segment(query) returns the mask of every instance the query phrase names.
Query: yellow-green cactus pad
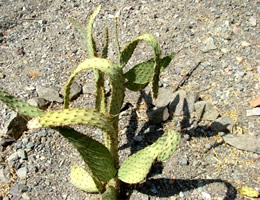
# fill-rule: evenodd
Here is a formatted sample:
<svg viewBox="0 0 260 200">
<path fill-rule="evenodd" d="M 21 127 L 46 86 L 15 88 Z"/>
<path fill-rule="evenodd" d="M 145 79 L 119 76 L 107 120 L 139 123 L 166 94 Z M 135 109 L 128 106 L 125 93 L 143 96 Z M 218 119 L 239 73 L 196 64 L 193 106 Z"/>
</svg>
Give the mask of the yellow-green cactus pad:
<svg viewBox="0 0 260 200">
<path fill-rule="evenodd" d="M 140 41 L 144 41 L 151 45 L 154 51 L 155 56 L 155 60 L 158 60 L 160 57 L 160 52 L 161 54 L 160 48 L 158 42 L 154 36 L 150 34 L 145 34 L 138 37 L 134 40 L 129 43 L 124 49 L 121 53 L 120 60 L 120 64 L 122 68 L 125 66 L 131 57 L 137 45 Z"/>
<path fill-rule="evenodd" d="M 27 117 L 32 118 L 40 115 L 44 113 L 44 111 L 25 102 L 20 100 L 17 98 L 9 94 L 1 89 L 0 90 L 0 101 L 1 101 L 5 104 L 11 109 L 20 114 Z"/>
<path fill-rule="evenodd" d="M 180 141 L 181 137 L 179 133 L 172 129 L 167 129 L 164 135 L 160 138 L 158 142 L 160 142 L 162 144 L 162 148 L 160 153 L 159 154 L 157 158 L 158 161 L 164 161 L 170 157 L 173 154 L 177 147 Z"/>
<path fill-rule="evenodd" d="M 78 188 L 86 192 L 94 193 L 99 192 L 99 189 L 98 189 L 94 180 L 90 174 L 84 169 L 81 167 L 77 166 L 73 166 L 71 169 L 70 180 L 71 183 Z"/>
<path fill-rule="evenodd" d="M 154 162 L 157 157 L 159 161 L 163 161 L 167 159 L 175 150 L 177 145 L 178 144 L 180 139 L 180 135 L 176 132 L 171 130 L 167 130 L 155 143 L 141 150 L 127 158 L 123 163 L 118 172 L 118 178 L 124 182 L 131 184 L 134 184 L 139 182 L 145 179 L 146 176 L 149 172 L 153 162 Z"/>
<path fill-rule="evenodd" d="M 54 127 L 72 125 L 77 125 L 81 124 L 95 127 L 105 131 L 111 134 L 115 134 L 114 132 L 114 128 L 112 127 L 111 122 L 109 118 L 103 114 L 92 110 L 80 108 L 73 108 L 69 109 L 57 110 L 55 111 L 47 112 L 33 119 L 28 122 L 28 128 L 30 129 L 34 129 L 44 127 Z"/>
<path fill-rule="evenodd" d="M 64 103 L 64 108 L 68 108 L 69 104 L 69 95 L 70 87 L 74 78 L 76 74 L 83 70 L 91 68 L 100 70 L 102 72 L 109 77 L 110 81 L 112 87 L 111 96 L 109 107 L 109 113 L 112 115 L 117 115 L 120 111 L 123 102 L 124 96 L 125 87 L 124 84 L 124 79 L 122 70 L 119 66 L 119 65 L 107 59 L 101 58 L 89 58 L 91 59 L 87 59 L 81 63 L 79 65 L 74 71 L 70 77 L 70 78 L 67 84 L 66 89 Z"/>
<path fill-rule="evenodd" d="M 145 179 L 145 178 L 158 154 L 158 151 L 160 151 L 160 147 L 148 146 L 127 158 L 123 163 L 118 172 L 118 178 L 124 182 L 131 184 L 135 184 Z"/>
</svg>

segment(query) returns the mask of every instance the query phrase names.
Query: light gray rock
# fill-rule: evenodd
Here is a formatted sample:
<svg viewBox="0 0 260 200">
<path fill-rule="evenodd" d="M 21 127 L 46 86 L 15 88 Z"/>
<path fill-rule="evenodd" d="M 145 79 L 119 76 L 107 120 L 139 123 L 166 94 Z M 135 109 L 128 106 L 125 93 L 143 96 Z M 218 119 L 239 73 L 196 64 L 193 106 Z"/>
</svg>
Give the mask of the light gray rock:
<svg viewBox="0 0 260 200">
<path fill-rule="evenodd" d="M 26 179 L 27 173 L 27 167 L 23 167 L 19 169 L 16 171 L 17 176 L 21 179 Z"/>
<path fill-rule="evenodd" d="M 149 120 L 150 123 L 153 124 L 159 124 L 165 121 L 169 118 L 169 112 L 167 107 L 165 106 L 166 107 L 161 107 L 157 109 L 151 111 L 147 113 Z"/>
<path fill-rule="evenodd" d="M 0 166 L 0 182 L 1 184 L 5 184 L 8 183 L 11 177 L 11 176 L 10 172 L 9 172 L 7 167 L 4 167 Z"/>
<path fill-rule="evenodd" d="M 18 183 L 14 185 L 10 188 L 10 194 L 14 196 L 15 197 L 19 196 L 20 195 L 25 192 L 27 192 L 28 188 L 25 184 L 19 183 Z"/>
<path fill-rule="evenodd" d="M 56 102 L 62 103 L 63 101 L 64 100 L 60 97 L 58 92 L 56 88 L 50 88 L 44 87 L 40 85 L 37 85 L 36 87 L 36 91 L 39 97 L 51 102 L 55 101 Z"/>
<path fill-rule="evenodd" d="M 29 103 L 31 105 L 32 105 L 41 109 L 46 109 L 48 107 L 49 103 L 48 101 L 43 98 L 39 98 L 37 97 L 35 98 L 30 99 L 26 102 Z"/>
<path fill-rule="evenodd" d="M 76 99 L 81 93 L 82 92 L 82 88 L 80 84 L 79 84 L 75 81 L 74 81 L 71 86 L 70 90 L 70 94 L 69 96 L 70 100 Z M 62 91 L 63 95 L 65 91 L 65 88 L 63 88 L 63 93 Z"/>
<path fill-rule="evenodd" d="M 175 114 L 176 115 L 185 115 L 187 116 L 194 112 L 194 107 L 195 101 L 196 103 L 199 98 L 199 94 L 197 92 L 193 91 L 186 92 L 182 90 L 175 92 L 171 103 L 169 105 L 169 110 L 170 112 Z"/>
<path fill-rule="evenodd" d="M 189 163 L 187 159 L 188 158 L 182 158 L 179 160 L 179 164 L 183 166 L 187 166 Z"/>
<path fill-rule="evenodd" d="M 257 73 L 259 73 L 260 75 L 260 66 L 255 67 L 257 68 Z"/>
<path fill-rule="evenodd" d="M 11 138 L 18 139 L 22 134 L 26 129 L 27 131 L 27 120 L 23 117 L 17 113 L 13 111 L 8 121 L 5 123 L 3 131 L 3 134 L 6 135 L 10 136 Z"/>
<path fill-rule="evenodd" d="M 175 96 L 173 92 L 166 88 L 159 88 L 159 91 L 157 99 L 154 101 L 154 105 L 157 107 L 162 107 L 166 106 L 171 102 L 172 102 Z"/>
<path fill-rule="evenodd" d="M 83 90 L 83 94 L 90 94 L 94 95 L 96 91 L 96 87 L 94 82 L 89 82 L 85 84 L 82 89 Z"/>
<path fill-rule="evenodd" d="M 16 152 L 12 153 L 10 156 L 9 155 L 7 159 L 8 163 L 14 161 L 16 161 L 19 157 L 17 153 L 18 152 Z"/>
<path fill-rule="evenodd" d="M 217 132 L 232 132 L 232 129 L 234 125 L 234 120 L 228 116 L 224 115 L 226 116 L 223 116 L 212 122 L 210 127 L 212 131 Z"/>
<path fill-rule="evenodd" d="M 202 51 L 205 52 L 212 51 L 210 50 L 214 50 L 218 47 L 215 46 L 214 39 L 211 37 L 209 37 L 205 42 L 205 46 Z"/>
<path fill-rule="evenodd" d="M 250 110 L 246 110 L 246 116 L 259 116 L 260 114 L 260 107 L 255 107 L 257 108 L 254 108 Z"/>
<path fill-rule="evenodd" d="M 181 90 L 174 93 L 174 96 L 171 103 L 169 105 L 169 111 L 175 113 L 175 115 L 182 115 L 188 111 L 187 104 L 186 96 L 186 92 Z"/>
<path fill-rule="evenodd" d="M 224 141 L 230 145 L 234 147 L 239 149 L 253 152 L 258 153 L 260 153 L 260 138 L 259 136 L 255 136 L 246 134 L 240 135 L 226 134 L 228 135 L 223 136 Z"/>
<path fill-rule="evenodd" d="M 22 149 L 19 149 L 17 152 L 18 157 L 22 159 L 22 160 L 26 160 L 27 158 L 26 152 Z"/>
<path fill-rule="evenodd" d="M 31 199 L 29 193 L 26 192 L 22 194 L 22 196 L 23 200 L 30 200 Z"/>
<path fill-rule="evenodd" d="M 195 110 L 197 117 L 198 118 L 202 120 L 207 120 L 212 121 L 216 119 L 219 115 L 218 111 L 216 109 L 213 104 L 207 101 L 200 101 L 195 103 Z"/>
<path fill-rule="evenodd" d="M 82 89 L 81 85 L 76 82 L 73 82 L 72 87 L 71 85 L 70 98 L 71 100 L 75 99 L 81 94 L 82 90 Z"/>
<path fill-rule="evenodd" d="M 187 93 L 186 98 L 188 105 L 188 109 L 190 114 L 194 112 L 195 108 L 195 106 L 194 106 L 197 101 L 198 101 L 199 97 L 199 93 L 195 91 L 190 91 L 188 92 Z"/>
</svg>

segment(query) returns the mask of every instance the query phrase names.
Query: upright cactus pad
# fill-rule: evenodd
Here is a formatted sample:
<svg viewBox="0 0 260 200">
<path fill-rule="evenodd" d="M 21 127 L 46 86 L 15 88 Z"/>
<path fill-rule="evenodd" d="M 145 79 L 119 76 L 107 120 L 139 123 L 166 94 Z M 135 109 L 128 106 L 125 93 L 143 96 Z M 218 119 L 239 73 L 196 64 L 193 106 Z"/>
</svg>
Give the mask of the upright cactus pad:
<svg viewBox="0 0 260 200">
<path fill-rule="evenodd" d="M 166 160 L 173 154 L 177 147 L 180 141 L 181 137 L 179 133 L 172 129 L 167 129 L 164 135 L 160 138 L 158 142 L 162 144 L 162 148 L 160 153 L 159 154 L 157 158 L 158 161 L 164 161 Z"/>
<path fill-rule="evenodd" d="M 103 194 L 102 193 L 101 199 L 104 200 L 116 200 L 117 196 L 117 192 L 115 188 L 113 186 L 109 186 Z"/>
<path fill-rule="evenodd" d="M 179 133 L 172 131 L 167 130 L 155 143 L 143 149 L 132 155 L 124 161 L 118 172 L 118 178 L 123 181 L 127 183 L 134 184 L 139 182 L 145 179 L 146 175 L 148 174 L 153 162 L 157 158 L 159 161 L 163 161 L 167 159 L 175 150 L 178 143 L 179 143 L 180 137 Z"/>
<path fill-rule="evenodd" d="M 153 146 L 149 146 L 144 149 L 141 150 L 127 158 L 123 163 L 118 172 L 118 178 L 124 182 L 132 184 L 135 184 L 141 181 L 145 178 L 149 171 L 152 165 L 152 164 L 157 156 L 160 149 L 157 149 L 160 147 L 154 148 Z"/>
<path fill-rule="evenodd" d="M 101 71 L 110 78 L 111 85 L 112 87 L 110 104 L 109 105 L 109 113 L 112 115 L 117 115 L 120 111 L 121 107 L 123 103 L 125 87 L 124 86 L 124 79 L 122 70 L 118 65 L 107 59 L 99 58 L 89 58 L 91 59 L 87 59 L 81 63 L 79 65 L 74 71 L 70 77 L 66 87 L 64 106 L 64 108 L 68 108 L 69 104 L 69 93 L 72 82 L 77 74 L 81 71 L 90 68 L 97 69 Z"/>
</svg>

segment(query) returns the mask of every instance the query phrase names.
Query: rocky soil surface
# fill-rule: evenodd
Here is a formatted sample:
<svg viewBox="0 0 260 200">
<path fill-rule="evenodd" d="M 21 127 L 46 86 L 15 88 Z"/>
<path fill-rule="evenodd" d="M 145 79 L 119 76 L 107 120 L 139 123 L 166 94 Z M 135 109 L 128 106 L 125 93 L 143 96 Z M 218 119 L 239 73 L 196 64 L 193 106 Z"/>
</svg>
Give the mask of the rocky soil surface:
<svg viewBox="0 0 260 200">
<path fill-rule="evenodd" d="M 247 199 L 237 191 L 240 186 L 248 186 L 260 192 L 259 160 L 260 148 L 260 131 L 259 108 L 249 102 L 260 95 L 259 11 L 260 5 L 256 0 L 241 0 L 223 1 L 203 0 L 127 1 L 55 0 L 13 1 L 0 0 L 0 87 L 11 94 L 46 109 L 56 109 L 62 106 L 63 88 L 72 70 L 82 61 L 87 58 L 83 41 L 67 19 L 72 17 L 85 24 L 94 8 L 101 3 L 102 9 L 94 25 L 98 48 L 100 47 L 105 26 L 109 27 L 111 44 L 108 57 L 116 62 L 117 56 L 115 49 L 113 33 L 113 19 L 116 12 L 120 10 L 119 21 L 119 39 L 122 47 L 140 34 L 150 33 L 158 38 L 163 53 L 178 52 L 169 66 L 161 75 L 160 92 L 157 100 L 152 100 L 148 89 L 137 94 L 128 91 L 125 100 L 125 108 L 120 115 L 120 158 L 121 162 L 129 155 L 150 144 L 168 127 L 174 128 L 182 133 L 182 139 L 179 148 L 169 160 L 163 163 L 154 163 L 151 172 L 145 181 L 135 186 L 123 185 L 119 199 L 143 200 L 166 199 L 201 199 L 205 200 L 216 199 Z M 0 199 L 28 200 L 33 199 L 66 199 L 71 200 L 98 199 L 98 195 L 85 193 L 73 187 L 69 181 L 70 167 L 76 164 L 84 166 L 79 156 L 63 137 L 51 129 L 27 131 L 22 119 L 6 107 L 0 103 Z M 74 97 L 73 106 L 82 106 L 93 107 L 94 99 L 94 89 L 93 74 L 89 71 L 80 75 L 74 87 Z M 142 43 L 130 61 L 128 68 L 152 55 L 151 49 Z M 82 127 L 76 128 L 102 141 L 101 131 Z M 177 87 L 183 78 L 182 87 Z"/>
</svg>

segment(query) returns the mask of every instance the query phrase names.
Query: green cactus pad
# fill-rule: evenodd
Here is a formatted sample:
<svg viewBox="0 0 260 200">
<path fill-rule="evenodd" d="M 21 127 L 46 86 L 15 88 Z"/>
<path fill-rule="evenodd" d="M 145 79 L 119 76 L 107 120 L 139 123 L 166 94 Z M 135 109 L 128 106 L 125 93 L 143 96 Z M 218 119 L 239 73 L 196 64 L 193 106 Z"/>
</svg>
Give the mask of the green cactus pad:
<svg viewBox="0 0 260 200">
<path fill-rule="evenodd" d="M 133 67 L 128 71 L 124 74 L 124 76 L 127 80 L 128 78 L 128 82 L 133 83 L 141 84 L 145 84 L 151 80 L 152 80 L 154 72 L 154 65 L 155 63 L 153 58 L 141 63 L 140 63 Z"/>
<path fill-rule="evenodd" d="M 70 180 L 71 183 L 75 186 L 81 190 L 85 191 L 86 192 L 94 193 L 99 192 L 99 189 L 98 189 L 94 180 L 90 174 L 84 169 L 81 167 L 77 166 L 73 166 L 71 169 Z"/>
<path fill-rule="evenodd" d="M 157 98 L 158 95 L 159 85 L 160 72 L 168 66 L 172 59 L 173 55 L 174 54 L 171 54 L 167 56 L 162 59 L 158 60 L 155 64 L 154 75 L 153 74 L 152 87 L 153 97 L 156 98 Z"/>
<path fill-rule="evenodd" d="M 115 169 L 113 160 L 111 155 L 107 148 L 102 144 L 91 138 L 78 132 L 71 128 L 67 127 L 57 127 L 59 128 L 55 128 L 55 130 L 59 131 L 61 135 L 63 135 L 78 151 L 82 157 L 84 161 L 93 175 L 93 177 L 96 177 L 99 181 L 103 182 L 107 182 L 111 179 L 115 177 L 116 173 L 116 169 Z M 97 181 L 95 185 L 98 185 Z"/>
<path fill-rule="evenodd" d="M 145 148 L 132 155 L 125 160 L 122 165 L 119 169 L 118 174 L 118 178 L 124 182 L 131 184 L 135 184 L 145 179 L 145 178 L 158 154 L 158 150 L 159 152 L 161 147 L 149 146 Z"/>
<path fill-rule="evenodd" d="M 139 84 L 127 82 L 126 84 L 126 88 L 132 91 L 139 91 L 145 88 L 149 83 L 145 84 Z"/>
<path fill-rule="evenodd" d="M 87 45 L 88 53 L 90 57 L 94 57 L 95 55 L 95 51 L 93 38 L 92 34 L 93 30 L 93 26 L 95 18 L 99 12 L 101 8 L 101 5 L 99 5 L 94 11 L 90 17 L 87 29 Z"/>
<path fill-rule="evenodd" d="M 0 90 L 0 101 L 1 101 L 5 104 L 11 109 L 20 114 L 27 117 L 32 118 L 40 115 L 44 113 L 44 111 L 25 102 L 20 100 L 17 98 L 9 94 L 1 89 Z"/>
<path fill-rule="evenodd" d="M 87 46 L 88 42 L 87 31 L 83 26 L 83 25 L 79 23 L 79 22 L 72 18 L 69 18 L 69 20 L 72 24 L 83 39 L 84 39 L 86 46 L 87 48 L 88 44 Z"/>
<path fill-rule="evenodd" d="M 160 153 L 159 154 L 157 158 L 158 161 L 164 161 L 170 157 L 173 154 L 177 147 L 180 141 L 181 137 L 179 133 L 172 129 L 167 129 L 163 136 L 160 138 L 158 142 L 160 142 L 162 144 L 162 148 Z"/>
<path fill-rule="evenodd" d="M 163 161 L 167 159 L 175 150 L 178 143 L 179 143 L 180 137 L 179 133 L 178 133 L 173 130 L 167 130 L 155 143 L 141 150 L 127 158 L 123 163 L 118 172 L 118 178 L 124 182 L 131 184 L 134 184 L 139 182 L 145 179 L 146 176 L 149 172 L 152 165 L 152 164 L 157 157 L 159 161 Z"/>
<path fill-rule="evenodd" d="M 106 27 L 104 31 L 104 42 L 102 46 L 102 56 L 101 54 L 102 58 L 107 58 L 108 53 L 109 39 L 108 32 L 108 28 Z"/>
<path fill-rule="evenodd" d="M 174 53 L 173 52 L 168 55 L 160 59 L 159 63 L 160 67 L 160 73 L 166 68 L 167 68 L 174 56 Z"/>
<path fill-rule="evenodd" d="M 117 194 L 116 190 L 113 186 L 109 186 L 103 194 L 102 193 L 101 199 L 104 200 L 116 200 L 117 198 Z"/>
<path fill-rule="evenodd" d="M 112 127 L 110 119 L 103 114 L 92 110 L 80 108 L 73 108 L 69 109 L 57 110 L 55 111 L 47 112 L 33 119 L 28 122 L 28 128 L 32 129 L 44 127 L 54 127 L 72 125 L 84 124 L 89 126 L 93 126 L 94 127 L 99 128 L 113 135 L 114 134 L 114 128 Z"/>
<path fill-rule="evenodd" d="M 129 90 L 136 91 L 143 89 L 147 86 L 149 82 L 153 80 L 154 73 L 154 69 L 155 63 L 154 58 L 151 59 L 146 61 L 138 64 L 125 73 L 124 76 L 128 80 L 126 84 L 126 86 Z M 160 72 L 161 72 L 168 66 L 172 59 L 173 55 L 171 54 L 167 56 L 166 56 L 159 61 L 160 68 Z"/>
<path fill-rule="evenodd" d="M 121 53 L 120 60 L 120 64 L 122 68 L 125 66 L 131 57 L 139 41 L 144 41 L 151 45 L 154 51 L 155 55 L 155 60 L 159 60 L 161 51 L 158 43 L 156 39 L 153 35 L 149 34 L 145 34 L 138 37 L 127 45 Z"/>
</svg>

